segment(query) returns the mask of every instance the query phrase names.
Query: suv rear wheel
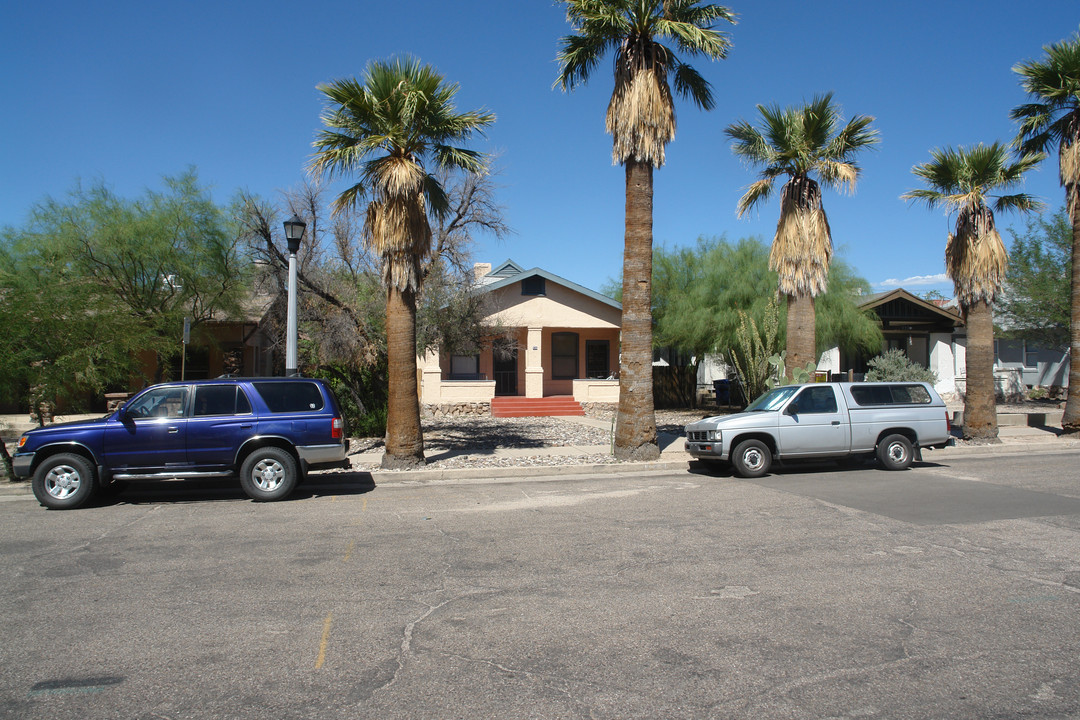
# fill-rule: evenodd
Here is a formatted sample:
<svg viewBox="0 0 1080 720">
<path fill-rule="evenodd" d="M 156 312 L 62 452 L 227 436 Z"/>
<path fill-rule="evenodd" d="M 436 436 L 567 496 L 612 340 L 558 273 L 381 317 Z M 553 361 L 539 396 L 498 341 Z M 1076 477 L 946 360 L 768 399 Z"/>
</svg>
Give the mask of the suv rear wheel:
<svg viewBox="0 0 1080 720">
<path fill-rule="evenodd" d="M 78 454 L 61 453 L 48 458 L 41 463 L 35 472 L 32 481 L 32 489 L 35 496 L 43 506 L 54 509 L 73 509 L 85 505 L 94 493 L 95 480 L 93 466 L 87 459 Z"/>
<path fill-rule="evenodd" d="M 247 457 L 241 467 L 240 478 L 242 488 L 249 497 L 257 501 L 272 501 L 282 499 L 292 493 L 297 484 L 298 468 L 296 459 L 287 451 L 276 447 L 267 447 L 255 450 Z"/>
</svg>

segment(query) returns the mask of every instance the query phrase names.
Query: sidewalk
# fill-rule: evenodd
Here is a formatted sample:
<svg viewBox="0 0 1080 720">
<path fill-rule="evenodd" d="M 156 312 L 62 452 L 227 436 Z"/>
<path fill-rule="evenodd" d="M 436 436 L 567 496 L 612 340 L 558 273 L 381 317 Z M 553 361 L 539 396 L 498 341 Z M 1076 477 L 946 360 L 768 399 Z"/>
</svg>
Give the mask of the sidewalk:
<svg viewBox="0 0 1080 720">
<path fill-rule="evenodd" d="M 430 465 L 421 469 L 402 471 L 352 471 L 368 475 L 376 483 L 413 483 L 552 476 L 565 476 L 687 470 L 691 459 L 683 450 L 683 436 L 659 432 L 660 458 L 649 462 L 616 462 L 610 455 L 610 445 L 555 446 L 485 450 L 483 456 L 486 463 L 491 463 L 493 458 L 499 464 L 480 467 L 439 467 L 439 461 L 460 457 L 467 460 L 471 456 L 468 450 L 445 451 L 434 444 L 426 451 Z M 1060 428 L 1026 424 L 1030 418 L 1002 414 L 999 418 L 999 443 L 981 445 L 963 444 L 936 450 L 923 450 L 924 461 L 942 462 L 954 457 L 1021 454 L 1029 452 L 1074 452 L 1080 450 L 1080 439 L 1059 439 Z M 377 466 L 382 458 L 382 450 L 349 455 L 354 466 Z M 30 494 L 29 482 L 0 481 L 0 495 Z M 606 430 L 610 429 L 611 421 L 585 417 L 563 417 L 563 421 Z M 14 427 L 9 423 L 2 431 L 5 438 L 13 438 Z M 605 462 L 588 462 L 588 456 L 604 456 Z M 536 456 L 542 456 L 552 462 L 535 464 Z M 9 416 L 0 416 L 0 422 L 8 422 Z M 9 443 L 9 453 L 14 451 L 13 445 Z M 63 420 L 81 419 L 75 416 Z M 23 424 L 32 426 L 28 419 Z"/>
</svg>

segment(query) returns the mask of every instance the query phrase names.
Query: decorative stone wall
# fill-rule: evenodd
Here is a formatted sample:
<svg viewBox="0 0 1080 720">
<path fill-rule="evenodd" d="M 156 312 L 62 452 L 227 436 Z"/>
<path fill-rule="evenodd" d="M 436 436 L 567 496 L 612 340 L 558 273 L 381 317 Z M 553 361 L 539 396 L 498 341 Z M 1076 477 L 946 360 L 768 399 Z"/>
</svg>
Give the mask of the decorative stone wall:
<svg viewBox="0 0 1080 720">
<path fill-rule="evenodd" d="M 489 402 L 462 402 L 458 403 L 428 404 L 421 405 L 421 413 L 423 417 L 437 419 L 447 417 L 487 417 L 491 415 Z"/>
</svg>

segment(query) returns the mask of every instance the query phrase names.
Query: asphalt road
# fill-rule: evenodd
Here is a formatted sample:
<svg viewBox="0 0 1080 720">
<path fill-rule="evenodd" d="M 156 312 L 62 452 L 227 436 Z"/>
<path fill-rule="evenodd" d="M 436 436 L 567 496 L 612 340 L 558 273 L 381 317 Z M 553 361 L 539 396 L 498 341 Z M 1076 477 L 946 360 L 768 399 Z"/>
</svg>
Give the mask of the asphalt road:
<svg viewBox="0 0 1080 720">
<path fill-rule="evenodd" d="M 47 512 L 30 497 L 9 497 L 0 502 L 0 718 L 260 718 L 1080 718 L 1080 452 L 1029 457 L 1021 455 L 956 458 L 898 473 L 821 465 L 748 481 L 696 471 L 436 484 L 374 484 L 361 475 L 312 480 L 297 500 L 261 505 L 246 500 L 236 488 L 187 483 L 135 487 L 114 502 L 74 512 Z"/>
</svg>

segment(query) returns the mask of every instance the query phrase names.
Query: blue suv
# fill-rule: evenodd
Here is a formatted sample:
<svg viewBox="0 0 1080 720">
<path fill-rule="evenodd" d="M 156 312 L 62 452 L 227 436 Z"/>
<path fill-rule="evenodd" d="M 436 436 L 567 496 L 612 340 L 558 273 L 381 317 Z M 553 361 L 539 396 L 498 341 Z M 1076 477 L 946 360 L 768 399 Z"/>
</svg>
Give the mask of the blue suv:
<svg viewBox="0 0 1080 720">
<path fill-rule="evenodd" d="M 15 476 L 32 478 L 33 493 L 44 506 L 55 509 L 74 509 L 87 503 L 97 492 L 119 489 L 125 480 L 222 477 L 238 475 L 244 492 L 255 501 L 274 501 L 288 496 L 308 470 L 348 466 L 348 444 L 342 412 L 330 388 L 320 379 L 292 378 L 228 378 L 159 384 L 143 389 L 116 411 L 100 419 L 52 425 L 28 431 L 21 436 L 13 460 Z"/>
</svg>

